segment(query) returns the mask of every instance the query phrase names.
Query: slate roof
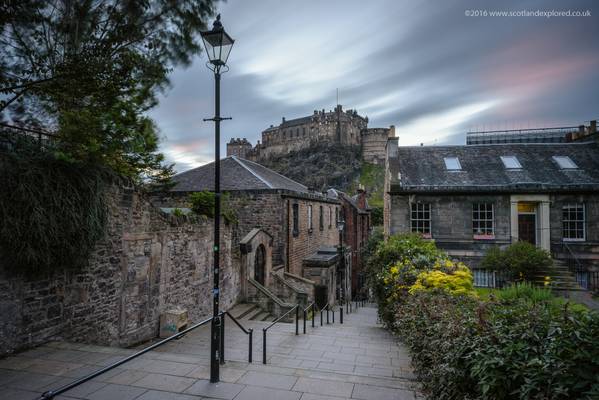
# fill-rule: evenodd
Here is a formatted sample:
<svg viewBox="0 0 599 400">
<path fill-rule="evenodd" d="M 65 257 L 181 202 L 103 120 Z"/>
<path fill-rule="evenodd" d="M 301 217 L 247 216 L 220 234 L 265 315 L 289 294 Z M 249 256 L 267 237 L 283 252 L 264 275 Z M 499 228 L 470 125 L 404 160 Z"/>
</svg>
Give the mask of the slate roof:
<svg viewBox="0 0 599 400">
<path fill-rule="evenodd" d="M 366 211 L 371 209 L 366 199 L 366 209 L 361 209 L 358 204 L 358 195 L 350 196 L 343 192 L 333 188 L 327 189 L 327 196 L 334 199 L 344 199 L 351 205 L 361 213 L 365 213 Z"/>
<path fill-rule="evenodd" d="M 221 190 L 226 191 L 253 190 L 284 190 L 303 193 L 310 193 L 307 187 L 261 165 L 248 160 L 242 159 L 235 156 L 230 156 L 221 160 Z M 174 176 L 173 179 L 176 183 L 170 191 L 183 192 L 191 192 L 207 190 L 211 191 L 214 190 L 214 162 L 189 170 Z"/>
<path fill-rule="evenodd" d="M 599 143 L 587 143 L 549 144 L 500 144 L 488 145 L 398 147 L 398 156 L 389 160 L 389 165 L 391 180 L 390 192 L 469 192 L 576 191 L 599 191 Z M 567 156 L 577 164 L 578 169 L 561 169 L 552 156 Z M 511 170 L 506 169 L 500 158 L 502 156 L 516 156 L 523 168 Z M 462 167 L 460 171 L 447 171 L 444 160 L 445 157 L 457 157 Z"/>
</svg>

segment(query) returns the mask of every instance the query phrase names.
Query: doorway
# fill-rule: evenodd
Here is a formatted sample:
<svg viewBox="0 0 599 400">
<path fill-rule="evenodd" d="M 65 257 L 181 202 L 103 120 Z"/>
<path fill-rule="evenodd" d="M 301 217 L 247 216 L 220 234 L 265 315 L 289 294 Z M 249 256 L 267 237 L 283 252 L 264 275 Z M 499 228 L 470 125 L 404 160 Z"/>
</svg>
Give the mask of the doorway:
<svg viewBox="0 0 599 400">
<path fill-rule="evenodd" d="M 520 202 L 522 203 L 518 203 L 518 240 L 528 242 L 536 246 L 537 244 L 536 224 L 537 218 L 537 205 L 534 203 L 524 203 Z"/>
<path fill-rule="evenodd" d="M 265 264 L 266 258 L 264 245 L 260 244 L 256 250 L 254 270 L 254 279 L 263 286 L 265 282 Z"/>
</svg>

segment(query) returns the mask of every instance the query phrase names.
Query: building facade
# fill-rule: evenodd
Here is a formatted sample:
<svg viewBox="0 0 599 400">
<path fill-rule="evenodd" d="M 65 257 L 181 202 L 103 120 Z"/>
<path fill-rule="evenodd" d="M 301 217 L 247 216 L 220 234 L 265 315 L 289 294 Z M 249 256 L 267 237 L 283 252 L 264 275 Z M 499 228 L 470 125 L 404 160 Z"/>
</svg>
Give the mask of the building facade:
<svg viewBox="0 0 599 400">
<path fill-rule="evenodd" d="M 550 252 L 555 259 L 576 263 L 591 270 L 599 268 L 599 145 L 595 142 L 544 144 L 509 144 L 423 147 L 397 147 L 397 140 L 389 140 L 387 147 L 384 217 L 386 235 L 402 232 L 418 232 L 430 239 L 452 256 L 464 260 L 472 267 L 477 267 L 487 250 L 493 246 L 505 246 L 518 241 L 527 241 Z"/>
<path fill-rule="evenodd" d="M 227 156 L 236 156 L 258 162 L 274 155 L 285 154 L 307 148 L 316 143 L 327 142 L 359 146 L 363 146 L 363 157 L 365 161 L 382 164 L 384 160 L 384 149 L 387 138 L 395 134 L 394 127 L 386 128 L 368 128 L 368 118 L 358 114 L 356 110 L 343 110 L 342 105 L 337 105 L 335 109 L 327 112 L 323 110 L 315 110 L 312 115 L 290 120 L 283 118 L 280 124 L 276 126 L 272 125 L 261 133 L 261 140 L 252 148 L 246 138 L 233 138 L 227 145 Z"/>
<path fill-rule="evenodd" d="M 324 248 L 336 246 L 338 239 L 335 216 L 339 213 L 340 204 L 338 200 L 330 198 L 321 193 L 312 191 L 298 183 L 254 162 L 231 156 L 221 160 L 221 190 L 228 194 L 225 198 L 227 208 L 234 211 L 237 219 L 234 223 L 236 241 L 241 241 L 255 229 L 262 230 L 272 238 L 270 246 L 272 270 L 258 270 L 261 274 L 249 277 L 259 284 L 264 286 L 271 274 L 277 271 L 283 276 L 288 276 L 292 279 L 303 278 L 310 280 L 316 284 L 334 287 L 335 277 L 330 277 L 331 270 L 335 274 L 335 267 L 320 271 L 317 280 L 313 270 L 307 271 L 304 267 L 304 262 Z M 192 192 L 212 191 L 214 187 L 214 162 L 179 174 L 174 177 L 176 184 L 166 196 L 158 200 L 162 206 L 190 207 L 189 196 Z M 334 257 L 334 264 L 338 263 L 338 258 Z M 308 297 L 312 299 L 314 295 L 310 293 Z"/>
</svg>

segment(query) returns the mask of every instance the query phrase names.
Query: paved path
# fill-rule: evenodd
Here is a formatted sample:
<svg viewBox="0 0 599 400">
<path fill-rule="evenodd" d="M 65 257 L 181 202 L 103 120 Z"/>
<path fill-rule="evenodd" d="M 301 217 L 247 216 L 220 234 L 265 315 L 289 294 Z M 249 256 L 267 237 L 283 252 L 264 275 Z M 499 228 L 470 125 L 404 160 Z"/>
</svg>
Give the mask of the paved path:
<svg viewBox="0 0 599 400">
<path fill-rule="evenodd" d="M 59 399 L 118 400 L 196 400 L 200 399 L 249 400 L 330 400 L 351 399 L 374 400 L 413 399 L 417 396 L 407 353 L 390 335 L 376 324 L 376 309 L 365 307 L 345 316 L 344 325 L 334 324 L 320 326 L 318 317 L 316 327 L 307 326 L 307 334 L 294 335 L 294 324 L 278 324 L 268 332 L 267 365 L 262 365 L 262 329 L 268 323 L 243 320 L 244 324 L 254 329 L 254 363 L 247 363 L 248 338 L 231 321 L 227 320 L 226 351 L 226 365 L 221 367 L 221 383 L 209 384 L 209 353 L 208 330 L 203 328 L 94 379 L 66 393 Z M 29 400 L 47 390 L 56 388 L 130 354 L 133 350 L 59 342 L 55 342 L 0 361 L 0 399 Z"/>
</svg>

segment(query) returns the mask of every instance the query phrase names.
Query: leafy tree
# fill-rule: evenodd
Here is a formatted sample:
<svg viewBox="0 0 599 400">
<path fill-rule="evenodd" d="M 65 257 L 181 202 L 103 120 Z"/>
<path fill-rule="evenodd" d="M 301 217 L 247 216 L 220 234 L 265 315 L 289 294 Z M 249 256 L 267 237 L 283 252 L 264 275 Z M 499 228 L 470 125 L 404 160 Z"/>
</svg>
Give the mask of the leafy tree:
<svg viewBox="0 0 599 400">
<path fill-rule="evenodd" d="M 201 51 L 200 30 L 206 29 L 205 21 L 214 13 L 214 0 L 8 0 L 0 3 L 0 108 L 2 121 L 50 131 L 57 134 L 55 152 L 60 159 L 106 165 L 121 174 L 139 179 L 154 177 L 163 182 L 172 172 L 169 166 L 164 165 L 164 156 L 158 152 L 158 130 L 146 112 L 157 104 L 157 94 L 168 87 L 168 73 L 175 65 L 188 65 L 195 54 Z"/>
</svg>

